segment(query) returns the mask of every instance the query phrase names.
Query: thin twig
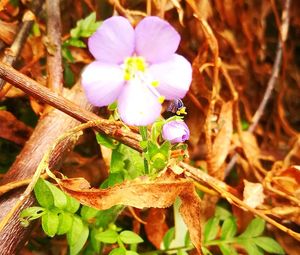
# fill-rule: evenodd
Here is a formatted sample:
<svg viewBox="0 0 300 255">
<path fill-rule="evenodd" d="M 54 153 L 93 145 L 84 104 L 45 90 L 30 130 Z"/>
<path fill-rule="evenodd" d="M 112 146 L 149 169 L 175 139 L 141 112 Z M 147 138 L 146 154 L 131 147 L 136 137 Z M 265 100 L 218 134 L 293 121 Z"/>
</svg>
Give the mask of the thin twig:
<svg viewBox="0 0 300 255">
<path fill-rule="evenodd" d="M 248 211 L 260 217 L 277 228 L 283 231 L 291 236 L 296 239 L 300 241 L 300 234 L 288 228 L 274 220 L 262 212 L 251 207 L 231 193 L 230 192 L 230 187 L 223 182 L 211 176 L 206 173 L 187 164 L 180 161 L 179 165 L 185 169 L 185 175 L 196 180 L 201 182 L 211 187 L 220 194 L 221 197 L 225 198 L 228 202 L 232 204 L 236 204 L 238 207 Z"/>
<path fill-rule="evenodd" d="M 13 43 L 10 48 L 6 49 L 4 59 L 3 57 L 2 62 L 7 64 L 8 65 L 14 66 L 15 63 L 25 42 L 34 23 L 34 15 L 38 13 L 40 9 L 42 2 L 41 0 L 36 0 L 38 1 L 33 1 L 32 12 L 30 11 L 25 12 L 24 16 L 23 17 L 24 22 L 23 22 L 19 31 Z M 5 80 L 1 79 L 0 80 L 0 92 L 5 84 Z"/>
<path fill-rule="evenodd" d="M 196 15 L 195 16 L 199 21 L 204 32 L 204 34 L 208 42 L 208 44 L 213 55 L 213 73 L 212 90 L 212 94 L 208 109 L 205 127 L 206 140 L 207 156 L 206 158 L 208 171 L 213 175 L 216 173 L 217 169 L 213 169 L 212 158 L 212 137 L 211 116 L 214 112 L 214 109 L 217 98 L 217 95 L 219 91 L 219 69 L 221 65 L 221 60 L 219 56 L 219 47 L 218 42 L 214 34 L 212 29 L 206 20 L 201 17 L 202 16 L 197 5 L 194 0 L 187 0 L 187 2 L 191 7 Z"/>
<path fill-rule="evenodd" d="M 63 78 L 62 60 L 61 49 L 61 28 L 60 5 L 60 0 L 46 0 L 47 20 L 47 84 L 50 89 L 55 92 L 60 94 L 62 92 Z"/>
<path fill-rule="evenodd" d="M 268 82 L 266 90 L 262 100 L 259 106 L 252 119 L 252 122 L 248 130 L 249 132 L 253 132 L 262 116 L 264 112 L 266 106 L 270 98 L 276 82 L 278 78 L 281 65 L 284 44 L 287 38 L 288 31 L 289 25 L 289 12 L 291 0 L 286 0 L 285 2 L 284 9 L 282 13 L 282 22 L 280 30 L 281 37 L 278 42 L 276 55 L 273 67 L 271 76 Z M 225 175 L 228 175 L 235 164 L 237 159 L 235 154 L 231 159 L 225 170 Z"/>
<path fill-rule="evenodd" d="M 31 182 L 32 178 L 27 178 L 29 179 L 26 179 L 18 181 L 13 181 L 6 184 L 0 186 L 0 196 L 1 196 L 6 193 L 17 188 L 27 185 Z M 45 174 L 40 176 L 44 179 L 48 176 Z"/>
</svg>

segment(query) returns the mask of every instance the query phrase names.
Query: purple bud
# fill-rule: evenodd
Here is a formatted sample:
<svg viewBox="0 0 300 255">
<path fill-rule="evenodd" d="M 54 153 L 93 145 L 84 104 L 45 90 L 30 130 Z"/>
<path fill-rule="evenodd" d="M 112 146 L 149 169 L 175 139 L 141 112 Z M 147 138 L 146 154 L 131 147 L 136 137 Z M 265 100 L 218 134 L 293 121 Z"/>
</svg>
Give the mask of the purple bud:
<svg viewBox="0 0 300 255">
<path fill-rule="evenodd" d="M 172 144 L 177 143 L 183 142 L 189 139 L 190 133 L 188 126 L 182 121 L 169 121 L 171 122 L 167 122 L 163 127 L 162 131 L 162 135 L 163 139 L 170 141 Z"/>
</svg>

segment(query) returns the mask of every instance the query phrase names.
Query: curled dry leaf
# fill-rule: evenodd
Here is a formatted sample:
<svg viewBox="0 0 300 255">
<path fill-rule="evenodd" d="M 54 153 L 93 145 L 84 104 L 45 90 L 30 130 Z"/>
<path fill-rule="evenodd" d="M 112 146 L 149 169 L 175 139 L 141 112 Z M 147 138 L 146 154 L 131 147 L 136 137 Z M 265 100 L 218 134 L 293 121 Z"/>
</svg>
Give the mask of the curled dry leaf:
<svg viewBox="0 0 300 255">
<path fill-rule="evenodd" d="M 300 200 L 300 166 L 290 166 L 289 168 L 278 171 L 272 178 L 272 180 L 274 188 L 275 188 L 293 196 Z"/>
<path fill-rule="evenodd" d="M 232 101 L 225 103 L 222 107 L 218 120 L 217 124 L 218 132 L 216 138 L 215 138 L 212 150 L 212 160 L 211 158 L 213 169 L 216 173 L 216 170 L 217 172 L 224 162 L 229 152 L 231 143 L 232 133 L 233 133 L 232 110 L 232 108 L 233 104 Z M 219 172 L 217 177 L 220 177 L 222 180 L 224 174 Z"/>
<path fill-rule="evenodd" d="M 32 132 L 32 128 L 28 126 L 22 122 L 17 119 L 14 115 L 7 111 L 1 110 L 0 113 L 0 128 L 1 132 L 0 133 L 0 137 L 6 139 L 15 143 L 19 145 L 23 145 L 28 139 Z"/>
<path fill-rule="evenodd" d="M 165 209 L 157 208 L 151 208 L 148 215 L 146 220 L 147 224 L 145 225 L 145 229 L 147 236 L 148 240 L 158 249 L 160 249 L 160 246 L 162 242 L 163 238 L 166 233 L 168 229 L 168 227 L 165 221 L 166 221 L 166 211 Z"/>
<path fill-rule="evenodd" d="M 6 22 L 0 20 L 0 40 L 4 41 L 7 45 L 11 45 L 14 39 L 16 33 L 17 25 L 16 23 L 12 23 Z"/>
<path fill-rule="evenodd" d="M 82 178 L 58 180 L 58 182 L 61 188 L 67 193 L 78 200 L 82 204 L 101 210 L 108 209 L 115 205 L 119 205 L 132 206 L 138 208 L 152 207 L 157 208 L 165 208 L 171 206 L 178 195 L 182 201 L 180 212 L 182 215 L 185 222 L 189 229 L 191 239 L 197 250 L 201 255 L 201 235 L 200 212 L 200 200 L 196 192 L 192 182 L 175 176 L 171 173 L 166 173 L 154 180 L 151 180 L 147 177 L 143 177 L 130 181 L 125 181 L 122 183 L 107 189 L 101 189 L 91 188 L 88 182 Z"/>
</svg>

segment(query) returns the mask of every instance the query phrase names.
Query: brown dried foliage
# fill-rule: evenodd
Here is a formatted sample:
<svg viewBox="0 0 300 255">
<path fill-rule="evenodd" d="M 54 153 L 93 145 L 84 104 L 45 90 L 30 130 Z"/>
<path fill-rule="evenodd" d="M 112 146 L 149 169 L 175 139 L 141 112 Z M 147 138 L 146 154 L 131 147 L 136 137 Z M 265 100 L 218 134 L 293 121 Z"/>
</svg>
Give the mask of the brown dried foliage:
<svg viewBox="0 0 300 255">
<path fill-rule="evenodd" d="M 222 181 L 231 171 L 235 171 L 240 178 L 231 187 L 231 191 L 234 195 L 242 197 L 244 180 L 263 183 L 265 200 L 258 208 L 264 214 L 277 217 L 278 222 L 287 221 L 291 224 L 300 225 L 300 179 L 299 175 L 300 155 L 300 100 L 299 59 L 295 58 L 299 54 L 300 6 L 296 0 L 292 1 L 288 22 L 290 29 L 286 39 L 282 25 L 286 21 L 280 17 L 285 7 L 283 2 L 267 1 L 220 1 L 216 0 L 122 1 L 111 0 L 107 2 L 108 17 L 113 8 L 121 15 L 125 16 L 134 24 L 147 15 L 155 15 L 167 19 L 183 37 L 178 52 L 188 58 L 193 67 L 193 79 L 190 90 L 184 100 L 188 110 L 186 121 L 191 131 L 191 136 L 188 142 L 190 159 L 195 166 L 205 167 L 210 175 Z M 88 184 L 82 179 L 65 179 L 60 182 L 62 189 L 83 203 L 101 209 L 106 209 L 116 204 L 121 204 L 141 208 L 145 207 L 164 208 L 170 206 L 178 195 L 183 201 L 181 212 L 190 230 L 193 241 L 199 252 L 201 244 L 200 233 L 200 205 L 191 182 L 182 178 L 162 175 L 155 180 L 140 179 L 126 182 L 106 190 L 90 189 Z M 28 37 L 17 65 L 20 71 L 45 85 L 45 65 L 41 63 L 47 53 L 41 37 Z M 99 20 L 107 17 L 101 8 L 99 1 L 67 1 L 62 1 L 62 28 L 64 41 L 75 22 L 95 9 Z M 21 24 L 20 18 L 27 6 L 15 7 L 6 0 L 0 3 L 1 34 L 0 39 L 8 48 L 13 41 L 17 25 Z M 0 136 L 22 146 L 32 130 L 7 112 L 1 111 Z M 145 227 L 149 239 L 157 248 L 167 228 L 162 210 L 150 209 L 147 220 L 155 225 Z M 251 124 L 260 103 L 266 97 L 265 90 L 275 67 L 279 70 L 278 77 L 274 81 L 272 93 L 257 126 L 251 130 L 246 130 Z M 78 79 L 84 63 L 89 63 L 92 59 L 87 50 L 71 48 L 75 60 L 71 67 Z M 213 215 L 217 198 L 206 193 L 201 206 L 206 215 Z M 291 251 L 291 244 L 295 241 L 289 236 L 283 236 L 276 232 L 276 237 L 289 254 L 298 254 L 300 251 Z M 76 162 L 77 173 L 83 172 L 87 163 L 99 165 L 100 159 L 93 157 L 89 159 L 81 159 Z M 27 96 L 11 89 L 11 84 L 6 84 L 0 96 L 4 100 L 8 97 Z M 282 42 L 282 64 L 274 67 L 277 42 Z M 42 114 L 45 108 L 36 103 L 34 97 L 30 97 L 32 109 L 38 114 Z M 243 222 L 245 215 L 235 208 L 234 210 L 239 222 Z M 45 35 L 45 22 L 37 18 L 42 34 Z M 233 156 L 237 158 L 234 170 L 228 164 Z M 161 222 L 160 232 L 156 235 L 155 226 L 156 222 Z M 67 12 L 70 2 L 74 2 L 74 12 Z M 104 160 L 107 164 L 107 151 L 103 152 Z M 106 166 L 100 164 L 105 170 L 101 173 L 106 173 Z M 73 153 L 68 160 L 72 161 Z"/>
</svg>

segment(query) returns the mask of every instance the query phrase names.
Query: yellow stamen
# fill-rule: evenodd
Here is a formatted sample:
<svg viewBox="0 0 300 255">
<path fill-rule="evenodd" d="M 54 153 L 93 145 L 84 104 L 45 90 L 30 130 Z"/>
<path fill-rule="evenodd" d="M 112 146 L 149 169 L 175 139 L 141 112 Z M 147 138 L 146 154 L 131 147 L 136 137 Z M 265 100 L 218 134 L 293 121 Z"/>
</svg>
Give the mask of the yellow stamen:
<svg viewBox="0 0 300 255">
<path fill-rule="evenodd" d="M 163 96 L 159 96 L 158 99 L 159 103 L 161 103 L 161 104 L 165 101 L 165 97 Z"/>
<path fill-rule="evenodd" d="M 177 110 L 176 114 L 179 115 L 183 114 L 187 114 L 186 109 L 186 107 L 184 107 L 180 108 L 179 110 Z"/>
<path fill-rule="evenodd" d="M 151 85 L 154 87 L 158 87 L 159 83 L 159 81 L 155 80 L 151 82 Z"/>
</svg>

